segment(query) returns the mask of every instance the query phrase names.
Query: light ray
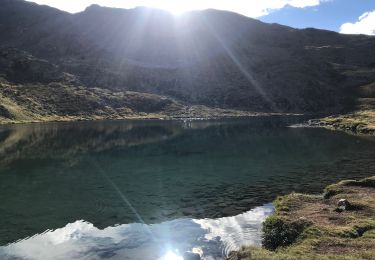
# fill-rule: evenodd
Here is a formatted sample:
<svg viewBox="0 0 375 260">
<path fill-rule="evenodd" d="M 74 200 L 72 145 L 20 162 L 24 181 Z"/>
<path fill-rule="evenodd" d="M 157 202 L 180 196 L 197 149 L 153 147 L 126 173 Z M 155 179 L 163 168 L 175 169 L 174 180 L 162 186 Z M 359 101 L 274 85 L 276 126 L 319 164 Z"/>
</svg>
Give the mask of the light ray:
<svg viewBox="0 0 375 260">
<path fill-rule="evenodd" d="M 110 185 L 112 187 L 119 197 L 129 208 L 137 218 L 139 222 L 139 223 L 146 224 L 142 217 L 138 214 L 137 210 L 135 209 L 131 203 L 126 197 L 124 194 L 114 182 L 110 179 L 106 173 L 99 165 L 96 161 L 90 159 L 91 164 L 95 165 L 95 167 L 97 170 L 102 176 Z M 148 232 L 152 233 L 151 231 Z"/>
<path fill-rule="evenodd" d="M 224 40 L 222 40 L 220 36 L 216 31 L 212 25 L 210 23 L 206 17 L 203 17 L 203 19 L 206 23 L 212 34 L 218 42 L 222 47 L 228 56 L 247 80 L 270 106 L 273 111 L 280 112 L 275 105 L 273 101 L 269 98 L 267 94 L 263 89 L 258 81 L 253 77 L 253 73 L 249 72 L 249 68 L 246 68 L 236 56 L 234 52 L 228 47 Z"/>
</svg>

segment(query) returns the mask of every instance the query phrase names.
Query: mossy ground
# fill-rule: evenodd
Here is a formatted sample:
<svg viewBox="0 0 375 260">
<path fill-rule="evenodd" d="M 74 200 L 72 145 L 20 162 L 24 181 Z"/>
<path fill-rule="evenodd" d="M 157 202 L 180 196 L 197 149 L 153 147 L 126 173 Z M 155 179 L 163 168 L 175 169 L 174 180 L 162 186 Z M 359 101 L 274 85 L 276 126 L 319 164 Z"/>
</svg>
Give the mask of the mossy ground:
<svg viewBox="0 0 375 260">
<path fill-rule="evenodd" d="M 231 254 L 230 259 L 328 259 L 375 259 L 375 176 L 361 181 L 345 181 L 326 187 L 324 196 L 316 196 L 300 194 L 293 194 L 281 197 L 274 202 L 276 209 L 275 214 L 266 220 L 264 224 L 263 248 L 255 247 L 245 247 L 238 252 Z M 339 199 L 347 199 L 351 205 L 349 209 L 341 212 L 336 211 Z"/>
<path fill-rule="evenodd" d="M 343 130 L 348 132 L 352 132 L 358 134 L 375 135 L 375 109 L 371 110 L 365 110 L 359 111 L 352 113 L 343 115 L 333 116 L 327 117 L 320 120 L 326 127 L 339 130 Z"/>
<path fill-rule="evenodd" d="M 322 125 L 328 128 L 332 129 L 341 130 L 357 134 L 375 135 L 375 81 L 374 83 L 359 87 L 358 92 L 357 104 L 353 112 L 346 114 L 326 117 L 319 120 Z"/>
</svg>

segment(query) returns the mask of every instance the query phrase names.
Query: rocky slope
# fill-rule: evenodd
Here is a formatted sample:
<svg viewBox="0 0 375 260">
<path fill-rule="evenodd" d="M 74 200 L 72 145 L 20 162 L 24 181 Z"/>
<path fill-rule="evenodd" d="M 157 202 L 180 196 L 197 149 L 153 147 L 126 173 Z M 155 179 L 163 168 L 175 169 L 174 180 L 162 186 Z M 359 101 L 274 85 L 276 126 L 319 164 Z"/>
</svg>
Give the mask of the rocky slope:
<svg viewBox="0 0 375 260">
<path fill-rule="evenodd" d="M 234 13 L 212 10 L 190 12 L 178 18 L 160 10 L 139 8 L 128 10 L 90 6 L 84 12 L 73 14 L 19 0 L 0 0 L 0 46 L 12 47 L 29 52 L 34 56 L 54 64 L 67 75 L 72 74 L 84 91 L 95 92 L 101 91 L 113 93 L 133 92 L 150 94 L 153 98 L 168 100 L 171 104 L 202 105 L 211 107 L 262 112 L 332 113 L 352 108 L 356 87 L 375 82 L 374 70 L 375 66 L 374 37 L 366 36 L 341 35 L 333 32 L 311 29 L 299 30 L 275 24 L 266 24 Z M 20 84 L 36 78 L 25 78 L 21 75 L 9 75 L 8 82 Z M 117 104 L 124 101 L 116 97 Z M 98 115 L 98 108 L 93 114 Z M 43 75 L 33 75 L 37 78 Z M 84 106 L 91 111 L 90 106 Z"/>
<path fill-rule="evenodd" d="M 119 90 L 117 91 L 99 88 L 88 88 L 82 85 L 75 76 L 61 71 L 59 67 L 45 60 L 38 59 L 28 53 L 13 49 L 0 49 L 0 123 L 23 122 L 60 121 L 107 119 L 156 118 L 206 118 L 242 116 L 256 115 L 253 113 L 235 110 L 214 109 L 203 106 L 188 106 L 168 97 L 153 94 Z"/>
</svg>

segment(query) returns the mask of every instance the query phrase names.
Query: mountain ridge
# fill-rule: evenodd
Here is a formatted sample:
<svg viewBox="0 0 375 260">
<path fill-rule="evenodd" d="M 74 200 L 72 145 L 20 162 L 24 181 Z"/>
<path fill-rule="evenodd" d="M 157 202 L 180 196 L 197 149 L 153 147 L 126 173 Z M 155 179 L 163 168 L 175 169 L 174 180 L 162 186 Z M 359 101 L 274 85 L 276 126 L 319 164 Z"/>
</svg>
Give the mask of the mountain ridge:
<svg viewBox="0 0 375 260">
<path fill-rule="evenodd" d="M 118 9 L 92 5 L 82 12 L 72 14 L 52 8 L 23 1 L 0 0 L 0 46 L 17 48 L 57 66 L 61 71 L 75 76 L 82 86 L 88 89 L 97 88 L 117 92 L 130 91 L 164 96 L 190 106 L 201 105 L 214 108 L 231 109 L 254 112 L 293 113 L 326 113 L 330 114 L 350 110 L 355 102 L 357 88 L 375 82 L 374 70 L 375 56 L 373 49 L 375 37 L 360 35 L 343 35 L 333 32 L 311 28 L 305 29 L 297 29 L 276 24 L 268 24 L 230 12 L 213 10 L 195 11 L 189 12 L 179 17 L 175 17 L 165 11 L 150 8 Z"/>
</svg>

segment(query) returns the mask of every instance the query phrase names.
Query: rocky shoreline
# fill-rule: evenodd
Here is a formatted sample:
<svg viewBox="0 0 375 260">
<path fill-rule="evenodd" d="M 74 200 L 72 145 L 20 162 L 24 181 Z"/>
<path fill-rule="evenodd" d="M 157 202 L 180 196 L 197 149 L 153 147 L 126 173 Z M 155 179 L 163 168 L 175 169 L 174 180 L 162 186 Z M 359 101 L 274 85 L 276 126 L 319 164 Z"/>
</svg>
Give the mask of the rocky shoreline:
<svg viewBox="0 0 375 260">
<path fill-rule="evenodd" d="M 320 127 L 332 130 L 342 131 L 353 134 L 360 135 L 366 135 L 375 136 L 375 125 L 372 123 L 368 123 L 354 115 L 345 115 L 341 116 L 332 116 L 320 119 L 314 119 L 307 122 L 306 126 L 311 127 Z"/>
<path fill-rule="evenodd" d="M 244 247 L 238 252 L 231 253 L 228 259 L 232 260 L 249 259 L 344 259 L 375 259 L 375 254 L 375 176 L 358 181 L 352 180 L 343 181 L 325 188 L 323 195 L 291 194 L 286 196 L 278 197 L 274 202 L 276 212 L 263 223 L 263 247 Z"/>
<path fill-rule="evenodd" d="M 204 107 L 203 112 L 195 107 L 185 109 L 181 114 L 147 113 L 138 113 L 131 115 L 108 115 L 102 116 L 94 115 L 72 116 L 68 116 L 52 115 L 38 118 L 17 120 L 4 118 L 0 117 L 0 125 L 15 124 L 45 123 L 58 122 L 68 122 L 91 121 L 102 121 L 111 120 L 115 121 L 128 120 L 180 120 L 184 121 L 187 120 L 191 121 L 202 120 L 207 120 L 226 119 L 259 117 L 280 116 L 300 116 L 297 114 L 263 113 L 221 109 Z"/>
<path fill-rule="evenodd" d="M 311 127 L 322 127 L 333 130 L 338 130 L 357 135 L 375 136 L 375 96 L 374 83 L 367 86 L 363 86 L 359 94 L 360 98 L 357 98 L 356 104 L 357 102 L 356 108 L 352 112 L 344 114 L 332 115 L 326 117 L 308 121 L 307 125 Z M 363 91 L 364 88 L 367 91 Z"/>
</svg>

